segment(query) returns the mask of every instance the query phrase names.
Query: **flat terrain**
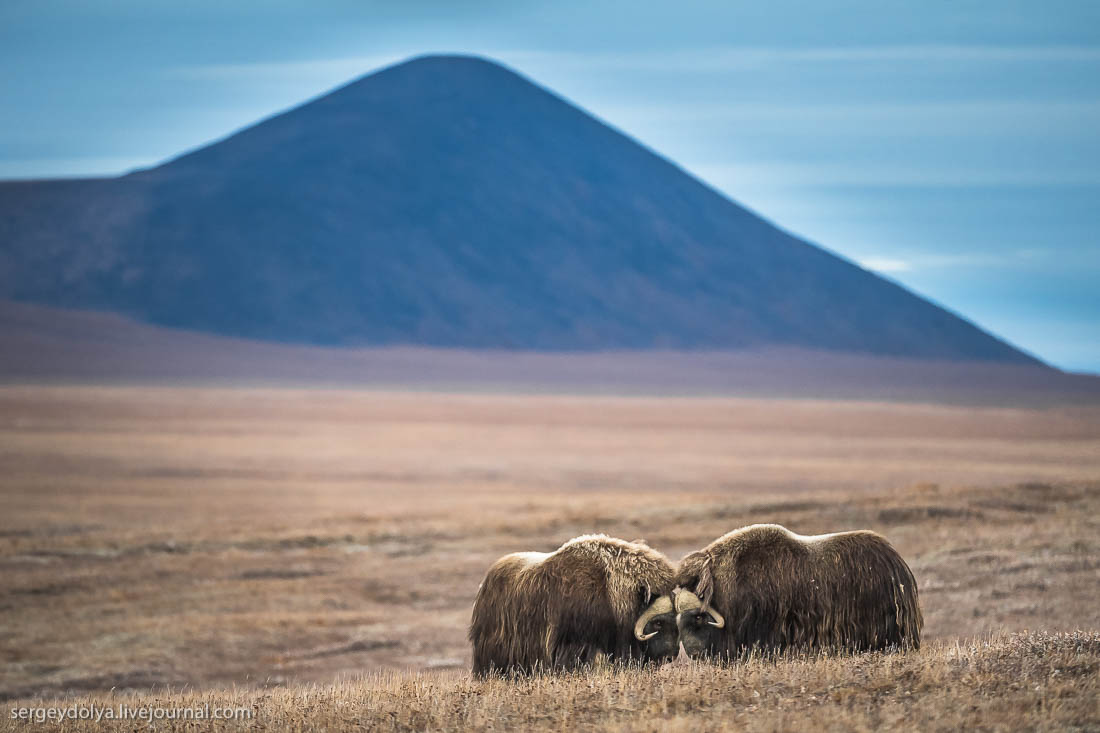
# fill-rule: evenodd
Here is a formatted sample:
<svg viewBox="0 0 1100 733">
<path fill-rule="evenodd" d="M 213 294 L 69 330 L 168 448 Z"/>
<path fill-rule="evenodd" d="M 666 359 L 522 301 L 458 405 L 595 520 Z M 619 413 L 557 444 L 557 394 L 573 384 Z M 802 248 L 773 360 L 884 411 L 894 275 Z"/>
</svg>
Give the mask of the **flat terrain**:
<svg viewBox="0 0 1100 733">
<path fill-rule="evenodd" d="M 408 389 L 457 392 L 673 395 L 849 399 L 1033 407 L 1084 405 L 1100 406 L 1100 376 L 1065 373 L 1042 366 L 911 359 L 786 347 L 769 347 L 731 351 L 672 350 L 556 352 L 412 347 L 330 348 L 230 338 L 192 331 L 147 325 L 117 314 L 55 308 L 0 300 L 0 383 L 152 383 L 305 385 L 378 390 Z"/>
<path fill-rule="evenodd" d="M 608 722 L 644 729 L 651 714 L 695 729 L 689 690 L 705 689 L 706 709 L 745 724 L 751 705 L 774 712 L 758 729 L 833 720 L 803 695 L 824 699 L 855 728 L 922 718 L 972 695 L 974 709 L 942 711 L 944 728 L 994 719 L 1024 725 L 1098 727 L 1096 635 L 1052 636 L 1052 632 L 1100 631 L 1100 407 L 994 408 L 796 400 L 488 395 L 305 389 L 7 386 L 0 389 L 0 693 L 7 700 L 105 695 L 107 690 L 189 689 L 267 710 L 267 724 L 303 709 L 321 710 L 335 728 L 354 722 L 445 728 L 487 724 L 477 695 L 520 715 L 515 692 L 577 700 L 590 717 L 566 710 L 511 720 L 517 725 L 565 729 Z M 465 627 L 476 588 L 487 566 L 505 551 L 552 549 L 577 534 L 596 531 L 649 542 L 675 560 L 733 527 L 772 520 L 804 533 L 868 527 L 886 535 L 910 563 L 919 582 L 928 647 L 915 655 L 784 662 L 722 673 L 682 662 L 655 672 L 599 673 L 611 676 L 525 683 L 522 689 L 469 681 Z M 946 680 L 945 697 L 908 702 Z M 659 682 L 664 692 L 642 700 L 637 690 Z"/>
</svg>

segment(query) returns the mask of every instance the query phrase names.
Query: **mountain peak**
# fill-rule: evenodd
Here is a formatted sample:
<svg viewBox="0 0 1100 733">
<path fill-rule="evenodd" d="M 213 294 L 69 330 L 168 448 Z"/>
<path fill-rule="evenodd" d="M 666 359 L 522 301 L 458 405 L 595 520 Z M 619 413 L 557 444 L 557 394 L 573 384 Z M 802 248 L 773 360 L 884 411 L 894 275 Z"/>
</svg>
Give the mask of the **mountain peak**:
<svg viewBox="0 0 1100 733">
<path fill-rule="evenodd" d="M 483 56 L 468 54 L 427 54 L 412 57 L 368 73 L 325 96 L 338 95 L 344 91 L 388 83 L 444 83 L 461 87 L 494 81 L 498 83 L 507 78 L 521 81 L 530 86 L 536 86 L 516 72 L 497 61 Z"/>
<path fill-rule="evenodd" d="M 461 68 L 480 69 L 484 71 L 503 71 L 514 74 L 509 68 L 502 63 L 492 58 L 476 54 L 460 53 L 428 53 L 417 55 L 371 73 L 376 74 L 384 73 L 401 68 L 411 70 L 423 70 L 431 72 L 447 72 Z"/>
</svg>

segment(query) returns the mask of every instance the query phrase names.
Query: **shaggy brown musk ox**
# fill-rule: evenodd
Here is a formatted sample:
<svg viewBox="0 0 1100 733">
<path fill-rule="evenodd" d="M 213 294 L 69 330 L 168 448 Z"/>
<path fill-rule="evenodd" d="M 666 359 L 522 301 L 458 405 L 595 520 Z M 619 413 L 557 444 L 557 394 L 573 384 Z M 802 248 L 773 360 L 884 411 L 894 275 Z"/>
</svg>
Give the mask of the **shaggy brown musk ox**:
<svg viewBox="0 0 1100 733">
<path fill-rule="evenodd" d="M 597 661 L 656 660 L 675 657 L 679 647 L 674 611 L 669 594 L 674 584 L 675 568 L 666 557 L 642 543 L 625 541 L 600 534 L 574 538 L 552 553 L 522 552 L 503 556 L 489 570 L 477 593 L 469 633 L 473 648 L 473 673 L 480 676 L 494 671 L 527 673 L 543 669 L 569 669 Z"/>
<path fill-rule="evenodd" d="M 689 655 L 735 658 L 753 649 L 769 652 L 796 649 L 872 650 L 890 648 L 918 648 L 923 623 L 915 579 L 905 561 L 883 537 L 871 531 L 856 531 L 814 536 L 800 536 L 780 526 L 764 524 L 746 527 L 729 533 L 682 559 L 678 570 L 675 603 L 680 639 Z"/>
</svg>

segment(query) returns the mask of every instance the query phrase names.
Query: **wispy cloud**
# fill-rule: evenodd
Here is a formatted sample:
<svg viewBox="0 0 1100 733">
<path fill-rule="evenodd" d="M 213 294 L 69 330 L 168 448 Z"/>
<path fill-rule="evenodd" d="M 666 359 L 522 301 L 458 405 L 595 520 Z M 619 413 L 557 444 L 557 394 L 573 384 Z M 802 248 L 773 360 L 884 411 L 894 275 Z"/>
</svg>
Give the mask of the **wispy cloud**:
<svg viewBox="0 0 1100 733">
<path fill-rule="evenodd" d="M 157 162 L 155 158 L 146 158 L 127 156 L 82 156 L 64 158 L 52 157 L 13 159 L 0 159 L 0 179 L 16 179 L 66 177 L 94 177 L 118 175 L 139 168 L 150 166 Z"/>
<path fill-rule="evenodd" d="M 804 164 L 781 161 L 756 161 L 721 163 L 696 163 L 685 159 L 683 166 L 698 177 L 722 189 L 735 191 L 746 188 L 829 187 L 929 187 L 946 188 L 1065 186 L 1100 186 L 1100 172 L 1086 165 L 1072 168 L 1053 164 L 1047 168 L 1006 164 L 998 166 L 986 165 L 980 168 L 960 163 L 886 163 L 879 165 L 846 163 L 828 164 Z"/>
<path fill-rule="evenodd" d="M 330 58 L 321 58 L 284 61 L 269 61 L 217 64 L 199 64 L 170 67 L 163 73 L 171 78 L 189 80 L 266 81 L 309 80 L 348 80 L 402 60 L 405 56 L 395 55 L 367 55 Z"/>
<path fill-rule="evenodd" d="M 523 70 L 527 67 L 552 68 L 566 70 L 643 70 L 693 72 L 750 69 L 777 64 L 808 64 L 888 62 L 978 62 L 1017 63 L 1054 62 L 1100 63 L 1100 47 L 1083 45 L 881 45 L 875 46 L 799 47 L 767 46 L 733 46 L 704 49 L 624 52 L 620 51 L 553 51 L 510 49 L 483 49 L 481 55 L 497 59 Z M 211 79 L 276 79 L 329 77 L 342 74 L 349 79 L 407 58 L 412 54 L 389 53 L 369 55 L 239 63 L 185 65 L 170 68 L 165 73 L 176 78 Z"/>
<path fill-rule="evenodd" d="M 1022 249 L 1013 251 L 993 253 L 984 252 L 944 254 L 924 253 L 916 253 L 898 256 L 891 255 L 881 256 L 874 255 L 856 258 L 856 262 L 863 268 L 885 274 L 944 268 L 988 267 L 1018 267 L 1045 256 L 1045 252 L 1035 249 Z"/>
<path fill-rule="evenodd" d="M 822 122 L 858 124 L 865 122 L 894 125 L 907 121 L 919 126 L 936 119 L 955 119 L 959 125 L 972 123 L 984 118 L 1012 117 L 1015 124 L 1026 124 L 1043 118 L 1054 125 L 1068 118 L 1084 122 L 1100 121 L 1100 99 L 1032 100 L 1028 99 L 979 98 L 963 100 L 941 101 L 882 102 L 877 100 L 831 103 L 792 103 L 713 101 L 694 101 L 672 105 L 648 104 L 615 104 L 605 108 L 624 115 L 643 116 L 653 119 L 681 120 L 686 118 L 768 122 L 797 119 L 814 124 Z"/>
<path fill-rule="evenodd" d="M 866 269 L 884 273 L 901 272 L 912 270 L 912 264 L 905 260 L 895 258 L 879 257 L 868 257 L 858 261 L 859 265 Z"/>
<path fill-rule="evenodd" d="M 1100 62 L 1100 47 L 1085 45 L 1048 45 L 906 44 L 890 45 L 799 47 L 767 46 L 716 47 L 707 49 L 633 52 L 581 52 L 501 51 L 500 56 L 514 62 L 547 63 L 581 66 L 585 68 L 676 71 L 705 71 L 749 69 L 775 64 L 799 64 L 891 62 L 965 62 L 969 63 Z"/>
</svg>

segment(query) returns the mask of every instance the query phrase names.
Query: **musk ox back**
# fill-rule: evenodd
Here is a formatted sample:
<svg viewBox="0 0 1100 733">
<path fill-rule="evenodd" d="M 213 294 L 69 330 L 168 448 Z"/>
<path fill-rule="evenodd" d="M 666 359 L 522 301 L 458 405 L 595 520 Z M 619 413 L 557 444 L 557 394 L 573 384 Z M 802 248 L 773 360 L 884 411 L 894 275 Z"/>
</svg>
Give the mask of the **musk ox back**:
<svg viewBox="0 0 1100 733">
<path fill-rule="evenodd" d="M 872 650 L 892 647 L 917 649 L 923 622 L 914 577 L 904 560 L 882 536 L 866 530 L 815 536 L 800 536 L 778 525 L 754 525 L 725 534 L 707 547 L 684 558 L 678 570 L 675 602 L 680 639 L 689 654 L 733 658 L 755 648 L 768 652 L 796 649 Z"/>
<path fill-rule="evenodd" d="M 523 552 L 505 555 L 490 568 L 475 601 L 469 635 L 473 648 L 473 671 L 477 676 L 492 672 L 531 672 L 539 669 L 572 668 L 599 660 L 657 659 L 674 656 L 678 651 L 678 639 L 670 593 L 674 583 L 675 569 L 665 556 L 643 544 L 597 535 L 574 538 L 552 553 Z"/>
</svg>

